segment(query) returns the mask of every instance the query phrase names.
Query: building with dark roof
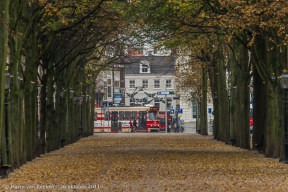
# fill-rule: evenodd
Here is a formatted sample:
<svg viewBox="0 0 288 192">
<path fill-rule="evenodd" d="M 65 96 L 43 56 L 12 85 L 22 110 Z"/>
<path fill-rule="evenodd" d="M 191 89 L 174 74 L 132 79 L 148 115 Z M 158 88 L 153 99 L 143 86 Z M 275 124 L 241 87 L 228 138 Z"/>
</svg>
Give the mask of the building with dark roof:
<svg viewBox="0 0 288 192">
<path fill-rule="evenodd" d="M 165 105 L 164 95 L 157 95 L 157 92 L 163 91 L 167 91 L 174 92 L 175 88 L 175 74 L 176 58 L 169 56 L 133 56 L 125 59 L 125 105 L 128 106 L 143 105 L 148 104 L 160 107 L 160 111 L 164 111 Z M 169 110 L 171 104 L 173 104 L 172 97 L 176 95 L 168 95 L 168 99 L 167 106 Z"/>
<path fill-rule="evenodd" d="M 130 57 L 125 60 L 125 74 L 152 74 L 156 75 L 171 74 L 175 75 L 175 58 L 170 56 L 138 56 L 134 57 Z M 148 67 L 149 70 L 145 71 L 142 71 L 143 67 Z"/>
<path fill-rule="evenodd" d="M 170 56 L 161 56 L 149 55 L 147 56 L 135 53 L 117 60 L 105 71 L 101 71 L 97 79 L 96 96 L 96 101 L 97 105 L 101 106 L 109 101 L 110 105 L 129 106 L 140 106 L 144 105 L 159 106 L 160 111 L 165 111 L 165 95 L 159 95 L 158 92 L 169 91 L 169 93 L 175 93 L 176 87 L 175 81 L 176 65 L 180 66 L 184 59 L 182 58 L 177 58 Z M 197 106 L 186 101 L 184 97 L 190 97 L 184 93 L 177 93 L 177 95 L 173 94 L 167 95 L 167 108 L 169 111 L 171 104 L 175 109 L 178 104 L 183 110 L 183 115 L 180 117 L 186 122 L 195 121 L 197 114 Z M 211 108 L 210 104 L 207 108 Z M 209 116 L 209 120 L 211 119 L 211 115 Z"/>
</svg>

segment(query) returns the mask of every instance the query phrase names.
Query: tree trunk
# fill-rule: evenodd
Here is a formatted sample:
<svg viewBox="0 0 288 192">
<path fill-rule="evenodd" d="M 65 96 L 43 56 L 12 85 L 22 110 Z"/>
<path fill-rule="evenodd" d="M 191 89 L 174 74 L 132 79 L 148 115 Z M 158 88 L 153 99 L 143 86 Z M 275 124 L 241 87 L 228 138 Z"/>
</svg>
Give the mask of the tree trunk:
<svg viewBox="0 0 288 192">
<path fill-rule="evenodd" d="M 235 145 L 242 148 L 246 149 L 250 149 L 250 142 L 249 119 L 249 111 L 250 113 L 249 104 L 249 81 L 250 83 L 249 76 L 249 63 L 248 51 L 246 47 L 239 41 L 235 40 L 234 45 L 233 55 L 230 55 L 236 60 L 232 63 L 231 72 L 233 80 L 231 87 L 231 91 L 232 95 L 230 101 L 231 109 L 231 113 L 233 117 L 233 125 L 235 132 Z"/>
<path fill-rule="evenodd" d="M 23 91 L 20 91 L 20 85 L 18 88 L 18 67 L 20 62 L 19 61 L 19 55 L 17 55 L 17 38 L 13 37 L 10 36 L 9 42 L 10 46 L 10 70 L 12 74 L 14 74 L 12 81 L 11 90 L 11 99 L 9 103 L 10 104 L 9 111 L 10 111 L 14 112 L 12 113 L 14 114 L 9 116 L 9 127 L 11 131 L 11 137 L 10 135 L 11 143 L 11 160 L 12 170 L 20 167 L 20 157 L 23 153 L 21 149 L 21 145 L 22 145 L 20 138 L 21 131 L 24 123 L 22 118 L 23 110 L 21 103 L 22 103 Z"/>
<path fill-rule="evenodd" d="M 217 88 L 217 90 L 215 94 L 216 95 L 214 101 L 218 107 L 214 109 L 214 128 L 217 129 L 217 135 L 216 139 L 226 143 L 228 144 L 229 142 L 229 130 L 230 132 L 229 126 L 228 109 L 228 98 L 226 88 L 226 69 L 223 52 L 223 39 L 219 34 L 218 37 L 218 48 L 217 57 L 218 61 L 216 66 L 215 67 L 215 84 Z"/>
<path fill-rule="evenodd" d="M 216 79 L 216 72 L 215 68 L 217 60 L 216 62 L 213 56 L 213 59 L 209 62 L 211 62 L 211 66 L 208 70 L 211 93 L 213 102 L 213 110 L 212 115 L 214 116 L 213 121 L 213 131 L 214 139 L 217 139 L 218 137 L 218 119 L 220 118 L 216 117 L 218 115 L 215 112 L 218 107 L 217 98 L 216 100 L 217 94 L 217 89 L 216 84 L 217 86 Z M 215 123 L 217 123 L 217 126 L 215 126 Z"/>
<path fill-rule="evenodd" d="M 0 76 L 0 87 L 4 88 L 4 79 L 6 63 L 7 55 L 8 34 L 9 20 L 9 7 L 10 1 L 9 0 L 1 2 L 1 10 L 0 14 L 1 22 L 3 26 L 0 29 Z M 0 153 L 2 156 L 3 164 L 9 164 L 11 163 L 7 161 L 6 146 L 4 123 L 4 112 L 4 89 L 1 89 L 0 92 L 1 96 L 0 97 L 0 134 L 1 132 L 0 143 L 1 147 L 0 149 Z"/>
<path fill-rule="evenodd" d="M 203 135 L 208 135 L 207 118 L 207 73 L 206 68 L 202 66 L 201 72 L 202 74 L 202 95 L 201 100 L 202 106 L 201 104 L 200 123 L 200 134 Z"/>
<path fill-rule="evenodd" d="M 51 70 L 47 70 L 47 73 L 49 81 L 47 81 L 47 105 L 42 107 L 46 107 L 46 114 L 45 118 L 46 118 L 45 122 L 46 130 L 46 152 L 50 152 L 56 149 L 55 145 L 56 147 L 58 144 L 57 136 L 58 137 L 57 125 L 55 121 L 55 117 L 54 98 L 54 90 L 55 90 L 53 86 L 54 85 L 54 81 L 53 80 L 55 76 L 54 73 L 55 73 L 53 67 L 53 60 L 50 59 L 48 62 L 48 66 L 46 67 L 52 68 Z"/>
<path fill-rule="evenodd" d="M 36 93 L 37 87 L 35 85 L 37 73 L 38 62 L 37 58 L 38 52 L 37 53 L 38 48 L 37 39 L 37 26 L 35 23 L 32 27 L 31 34 L 25 44 L 25 69 L 24 73 L 25 87 L 24 85 L 25 90 L 24 94 L 25 102 L 25 125 L 26 147 L 26 157 L 27 161 L 31 161 L 35 156 L 35 152 L 36 130 Z"/>
<path fill-rule="evenodd" d="M 251 146 L 255 149 L 263 150 L 264 142 L 264 138 L 265 132 L 264 134 L 265 121 L 262 121 L 267 118 L 266 115 L 267 104 L 266 101 L 266 96 L 267 90 L 266 92 L 267 87 L 263 84 L 263 80 L 260 74 L 262 73 L 261 66 L 261 64 L 265 62 L 266 60 L 266 45 L 264 40 L 261 35 L 257 35 L 255 39 L 255 43 L 252 49 L 252 53 L 253 71 L 253 97 L 254 95 L 253 102 L 253 143 L 252 141 L 253 146 Z"/>
</svg>

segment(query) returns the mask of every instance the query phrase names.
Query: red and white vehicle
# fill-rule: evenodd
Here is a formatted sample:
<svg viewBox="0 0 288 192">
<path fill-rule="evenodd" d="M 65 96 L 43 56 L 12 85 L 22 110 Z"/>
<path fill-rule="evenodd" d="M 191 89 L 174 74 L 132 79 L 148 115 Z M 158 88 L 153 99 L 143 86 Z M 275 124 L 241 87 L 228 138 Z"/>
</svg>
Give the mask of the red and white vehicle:
<svg viewBox="0 0 288 192">
<path fill-rule="evenodd" d="M 136 107 L 111 107 L 104 109 L 100 107 L 95 107 L 94 128 L 94 132 L 112 132 L 117 133 L 119 130 L 120 124 L 122 128 L 122 132 L 131 132 L 131 128 L 129 122 L 135 118 L 137 122 L 138 132 L 144 132 L 159 131 L 160 125 L 158 118 L 159 107 L 148 107 L 138 106 L 140 107 L 134 106 Z"/>
<path fill-rule="evenodd" d="M 166 127 L 165 118 L 165 111 L 160 111 L 159 114 L 160 127 L 160 131 L 165 131 L 165 125 Z M 167 126 L 169 127 L 171 123 L 171 118 L 170 111 L 171 110 L 167 111 Z"/>
</svg>

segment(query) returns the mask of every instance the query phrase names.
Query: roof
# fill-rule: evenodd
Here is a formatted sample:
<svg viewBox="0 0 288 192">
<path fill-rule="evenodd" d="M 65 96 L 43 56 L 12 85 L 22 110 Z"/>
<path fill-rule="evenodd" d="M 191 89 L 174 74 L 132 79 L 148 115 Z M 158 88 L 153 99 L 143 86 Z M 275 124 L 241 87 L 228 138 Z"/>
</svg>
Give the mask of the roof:
<svg viewBox="0 0 288 192">
<path fill-rule="evenodd" d="M 130 56 L 145 56 L 143 54 L 136 51 L 133 52 L 127 55 Z"/>
<path fill-rule="evenodd" d="M 141 73 L 142 74 L 174 74 L 175 72 L 175 65 L 176 61 L 175 57 L 167 56 L 134 56 L 125 59 L 125 74 L 140 74 L 140 65 L 141 61 L 143 63 L 147 63 L 142 61 L 148 61 L 150 66 L 150 73 Z"/>
</svg>

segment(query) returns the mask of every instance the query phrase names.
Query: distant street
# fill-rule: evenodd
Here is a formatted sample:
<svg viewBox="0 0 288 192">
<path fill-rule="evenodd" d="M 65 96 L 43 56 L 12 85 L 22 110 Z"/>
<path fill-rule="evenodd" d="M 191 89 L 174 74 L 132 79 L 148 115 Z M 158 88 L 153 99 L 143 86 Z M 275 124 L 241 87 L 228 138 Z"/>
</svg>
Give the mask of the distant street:
<svg viewBox="0 0 288 192">
<path fill-rule="evenodd" d="M 190 122 L 185 123 L 184 121 L 184 126 L 183 124 L 185 131 L 184 129 L 184 133 L 196 133 L 196 121 L 190 121 L 192 122 Z"/>
<path fill-rule="evenodd" d="M 184 133 L 196 133 L 196 121 L 192 121 L 188 122 L 184 122 L 183 126 L 185 130 L 184 129 Z M 213 129 L 212 127 L 212 123 L 209 123 L 208 121 L 208 133 L 211 134 L 212 134 Z"/>
<path fill-rule="evenodd" d="M 26 164 L 18 170 L 10 174 L 9 178 L 0 180 L 0 191 L 79 191 L 158 191 L 233 191 L 274 191 L 288 191 L 288 166 L 275 159 L 267 158 L 255 151 L 249 151 L 230 146 L 214 140 L 211 136 L 203 136 L 193 133 L 98 133 L 93 136 L 86 138 L 53 152 L 44 155 Z"/>
</svg>

